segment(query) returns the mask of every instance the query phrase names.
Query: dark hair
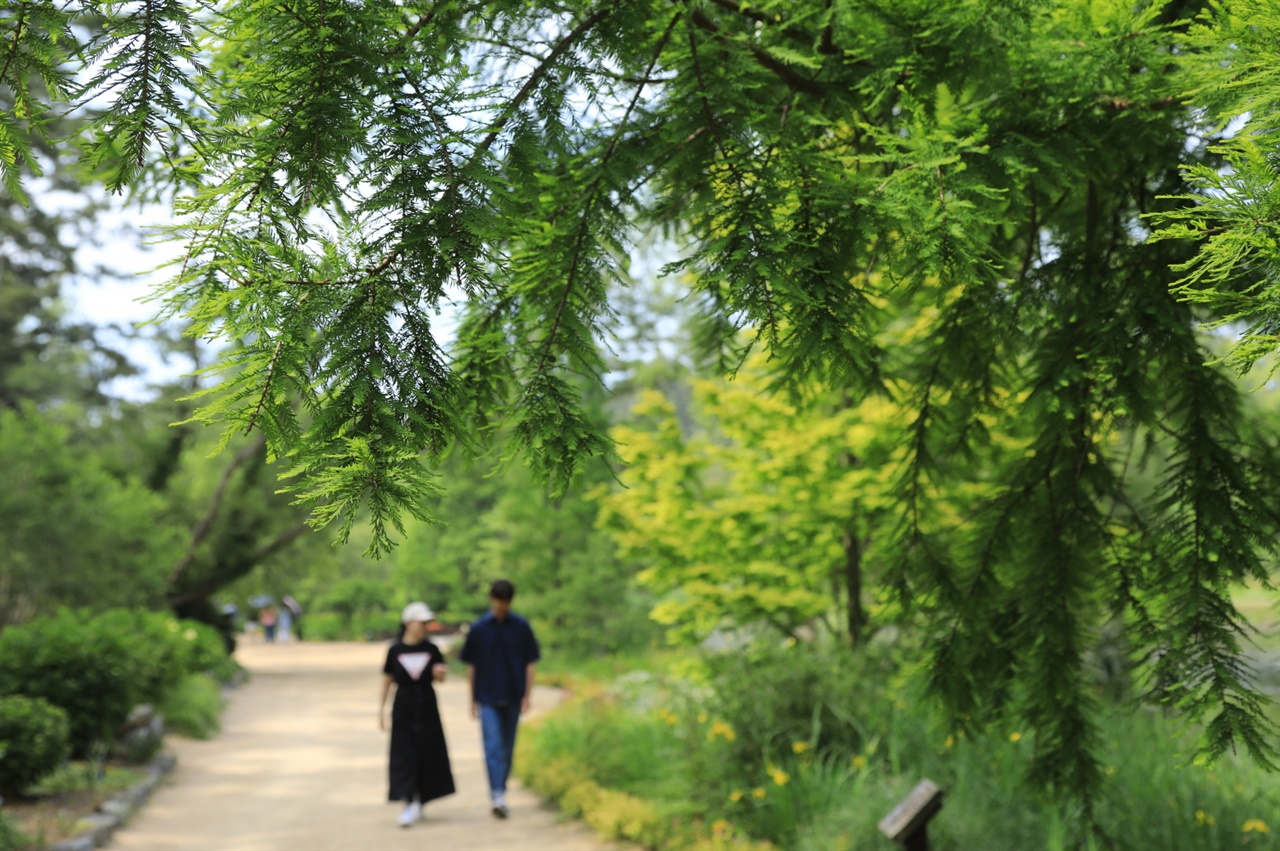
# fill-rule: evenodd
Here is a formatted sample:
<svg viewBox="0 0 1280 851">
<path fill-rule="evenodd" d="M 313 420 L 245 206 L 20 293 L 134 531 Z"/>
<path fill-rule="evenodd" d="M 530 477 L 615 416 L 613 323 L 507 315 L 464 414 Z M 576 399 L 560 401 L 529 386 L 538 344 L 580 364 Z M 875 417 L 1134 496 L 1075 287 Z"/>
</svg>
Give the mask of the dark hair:
<svg viewBox="0 0 1280 851">
<path fill-rule="evenodd" d="M 491 598 L 509 603 L 513 598 L 515 593 L 515 588 L 513 584 L 505 579 L 501 579 L 492 583 L 489 594 Z"/>
</svg>

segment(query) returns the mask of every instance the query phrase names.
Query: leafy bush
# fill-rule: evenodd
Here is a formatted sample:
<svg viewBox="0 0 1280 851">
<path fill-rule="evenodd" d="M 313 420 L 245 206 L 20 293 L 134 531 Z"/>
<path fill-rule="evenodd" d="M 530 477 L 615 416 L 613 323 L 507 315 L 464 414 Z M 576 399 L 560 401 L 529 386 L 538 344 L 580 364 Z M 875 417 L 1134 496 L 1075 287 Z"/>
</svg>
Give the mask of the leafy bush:
<svg viewBox="0 0 1280 851">
<path fill-rule="evenodd" d="M 856 653 L 832 642 L 806 644 L 757 644 L 708 658 L 716 714 L 735 731 L 735 751 L 740 769 L 756 773 L 777 756 L 788 754 L 795 742 L 803 742 L 815 752 L 858 752 L 874 732 L 872 718 L 884 718 L 890 705 L 892 666 L 886 653 L 874 648 Z"/>
<path fill-rule="evenodd" d="M 391 607 L 392 589 L 384 583 L 371 579 L 359 576 L 346 578 L 334 584 L 319 602 L 318 608 L 323 611 L 333 612 L 348 622 L 359 616 L 387 612 Z"/>
<path fill-rule="evenodd" d="M 351 629 L 339 614 L 332 612 L 316 612 L 307 614 L 307 639 L 311 641 L 340 641 L 352 638 Z"/>
<path fill-rule="evenodd" d="M 195 739 L 208 739 L 220 730 L 220 717 L 224 702 L 221 690 L 216 682 L 207 674 L 189 674 L 167 692 L 160 701 L 159 708 L 165 720 L 166 728 Z"/>
<path fill-rule="evenodd" d="M 126 676 L 135 687 L 135 701 L 153 703 L 185 674 L 184 648 L 178 637 L 182 625 L 172 616 L 156 612 L 121 609 L 113 609 L 96 614 L 86 625 L 91 641 L 122 665 Z"/>
<path fill-rule="evenodd" d="M 129 656 L 125 639 L 104 641 L 84 613 L 62 610 L 56 616 L 35 620 L 23 625 L 6 628 L 0 635 L 0 695 L 23 695 L 42 698 L 66 711 L 70 725 L 70 739 L 73 755 L 86 755 L 95 743 L 110 741 L 138 700 L 141 691 L 134 679 L 136 661 Z"/>
<path fill-rule="evenodd" d="M 399 626 L 397 613 L 384 611 L 358 614 L 348 618 L 333 612 L 322 612 L 309 613 L 306 618 L 307 639 L 311 641 L 358 641 L 374 639 L 384 639 L 395 634 Z"/>
<path fill-rule="evenodd" d="M 236 668 L 214 627 L 191 621 L 180 621 L 167 613 L 116 609 L 89 616 L 81 611 L 61 610 L 58 615 L 7 628 L 0 636 L 0 695 L 21 694 L 45 699 L 66 711 L 70 721 L 72 751 L 77 755 L 87 755 L 95 743 L 111 741 L 137 703 L 158 703 L 188 675 L 207 671 L 218 677 L 229 678 Z"/>
<path fill-rule="evenodd" d="M 217 628 L 207 623 L 185 619 L 179 622 L 180 628 L 174 637 L 179 641 L 182 649 L 180 656 L 183 677 L 195 674 L 207 674 L 218 682 L 225 683 L 230 681 L 239 669 L 239 665 L 228 653 L 221 634 Z"/>
<path fill-rule="evenodd" d="M 20 792 L 58 767 L 69 756 L 69 721 L 65 711 L 40 698 L 13 695 L 0 698 L 0 795 Z"/>
</svg>

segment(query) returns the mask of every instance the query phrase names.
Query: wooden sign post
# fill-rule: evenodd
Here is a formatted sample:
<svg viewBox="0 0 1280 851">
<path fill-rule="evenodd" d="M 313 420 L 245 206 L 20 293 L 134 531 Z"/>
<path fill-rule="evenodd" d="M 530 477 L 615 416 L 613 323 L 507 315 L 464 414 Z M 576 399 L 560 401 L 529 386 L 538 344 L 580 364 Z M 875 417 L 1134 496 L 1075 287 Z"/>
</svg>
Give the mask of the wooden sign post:
<svg viewBox="0 0 1280 851">
<path fill-rule="evenodd" d="M 921 781 L 895 808 L 878 823 L 879 830 L 890 839 L 903 845 L 906 851 L 928 851 L 927 822 L 942 808 L 943 790 L 932 781 L 926 778 Z"/>
</svg>

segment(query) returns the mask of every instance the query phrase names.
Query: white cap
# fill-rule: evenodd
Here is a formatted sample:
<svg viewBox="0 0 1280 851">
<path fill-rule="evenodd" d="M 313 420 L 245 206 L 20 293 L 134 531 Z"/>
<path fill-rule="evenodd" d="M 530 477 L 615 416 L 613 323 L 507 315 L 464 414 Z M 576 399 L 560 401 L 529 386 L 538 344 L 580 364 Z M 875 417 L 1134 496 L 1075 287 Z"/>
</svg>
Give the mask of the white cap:
<svg viewBox="0 0 1280 851">
<path fill-rule="evenodd" d="M 401 623 L 419 622 L 424 623 L 429 622 L 435 619 L 435 615 L 425 603 L 420 601 L 408 604 L 403 610 Z"/>
</svg>

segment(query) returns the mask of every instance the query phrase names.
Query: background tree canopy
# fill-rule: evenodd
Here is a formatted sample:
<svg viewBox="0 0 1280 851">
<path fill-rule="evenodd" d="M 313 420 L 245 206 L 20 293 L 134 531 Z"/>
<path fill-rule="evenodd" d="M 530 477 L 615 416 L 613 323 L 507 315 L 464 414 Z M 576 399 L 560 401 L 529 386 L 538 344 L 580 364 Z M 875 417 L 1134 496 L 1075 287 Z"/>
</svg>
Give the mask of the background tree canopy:
<svg viewBox="0 0 1280 851">
<path fill-rule="evenodd" d="M 1280 534 L 1275 435 L 1249 422 L 1235 384 L 1215 369 L 1196 327 L 1204 321 L 1247 322 L 1235 360 L 1244 367 L 1276 352 L 1275 136 L 1279 11 L 1266 1 L 1135 3 L 1130 0 L 767 0 L 403 2 L 233 1 L 214 7 L 168 0 L 123 3 L 17 0 L 1 11 L 0 83 L 12 105 L 0 120 L 0 159 L 10 194 L 63 104 L 96 94 L 107 106 L 78 141 L 111 188 L 174 197 L 187 253 L 164 292 L 166 313 L 187 318 L 194 336 L 232 341 L 199 418 L 263 433 L 269 455 L 288 459 L 297 497 L 346 532 L 367 507 L 375 554 L 386 550 L 405 513 L 427 519 L 446 450 L 500 440 L 558 496 L 612 445 L 584 401 L 583 383 L 603 378 L 602 340 L 630 252 L 645 229 L 661 228 L 688 247 L 671 263 L 697 312 L 698 354 L 734 371 L 753 348 L 768 356 L 767 385 L 800 399 L 827 392 L 852 407 L 881 395 L 903 411 L 890 487 L 877 484 L 879 570 L 902 615 L 925 624 L 934 685 L 958 718 L 980 723 L 1013 712 L 1035 729 L 1039 780 L 1084 793 L 1099 781 L 1083 657 L 1091 632 L 1109 616 L 1130 620 L 1157 700 L 1210 718 L 1208 748 L 1275 757 L 1260 704 L 1238 655 L 1245 633 L 1226 586 L 1247 576 L 1265 584 Z M 1158 487 L 1137 489 L 1134 478 L 1152 458 L 1162 462 Z M 951 498 L 966 480 L 984 484 L 960 511 Z"/>
</svg>

